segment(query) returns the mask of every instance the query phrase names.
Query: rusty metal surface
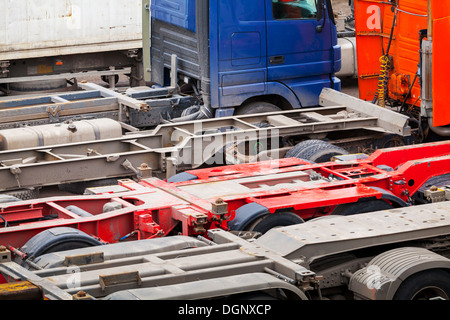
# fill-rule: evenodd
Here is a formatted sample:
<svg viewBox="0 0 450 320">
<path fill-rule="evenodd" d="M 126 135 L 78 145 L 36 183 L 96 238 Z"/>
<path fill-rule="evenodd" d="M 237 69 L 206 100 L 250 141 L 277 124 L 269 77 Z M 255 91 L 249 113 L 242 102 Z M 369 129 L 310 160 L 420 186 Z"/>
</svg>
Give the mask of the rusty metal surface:
<svg viewBox="0 0 450 320">
<path fill-rule="evenodd" d="M 5 300 L 41 300 L 43 297 L 42 293 L 39 287 L 27 281 L 21 281 L 17 282 L 8 284 L 0 284 L 0 300 L 4 301 Z"/>
</svg>

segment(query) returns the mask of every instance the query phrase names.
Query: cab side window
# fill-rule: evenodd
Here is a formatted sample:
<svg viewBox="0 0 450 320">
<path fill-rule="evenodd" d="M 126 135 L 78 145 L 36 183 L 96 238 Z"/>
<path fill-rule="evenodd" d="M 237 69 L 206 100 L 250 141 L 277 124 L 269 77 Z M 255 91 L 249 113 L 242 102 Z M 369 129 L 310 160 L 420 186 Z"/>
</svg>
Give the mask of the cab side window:
<svg viewBox="0 0 450 320">
<path fill-rule="evenodd" d="M 317 17 L 317 11 L 316 0 L 272 0 L 273 19 L 278 20 L 301 19 L 313 19 Z"/>
</svg>

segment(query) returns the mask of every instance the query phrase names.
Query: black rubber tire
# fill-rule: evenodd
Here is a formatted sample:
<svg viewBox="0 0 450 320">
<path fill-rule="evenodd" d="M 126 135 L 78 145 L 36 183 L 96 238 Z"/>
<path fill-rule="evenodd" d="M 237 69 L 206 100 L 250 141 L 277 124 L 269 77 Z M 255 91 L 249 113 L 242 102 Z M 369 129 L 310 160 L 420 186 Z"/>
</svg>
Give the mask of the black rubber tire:
<svg viewBox="0 0 450 320">
<path fill-rule="evenodd" d="M 264 102 L 254 102 L 242 106 L 235 111 L 235 115 L 245 115 L 261 113 L 274 112 L 281 111 L 281 109 L 275 105 L 270 103 Z"/>
<path fill-rule="evenodd" d="M 181 114 L 181 117 L 184 117 L 189 116 L 196 113 L 200 110 L 200 106 L 194 105 L 195 106 L 191 106 L 183 110 Z"/>
<path fill-rule="evenodd" d="M 102 75 L 101 78 L 101 80 L 108 84 L 109 84 L 109 76 L 106 76 Z M 119 75 L 115 74 L 117 75 L 114 75 L 114 84 L 117 84 L 119 81 Z"/>
<path fill-rule="evenodd" d="M 27 241 L 25 245 L 20 248 L 21 251 L 31 258 L 36 258 L 48 253 L 69 250 L 82 248 L 86 247 L 103 245 L 103 243 L 80 230 L 67 227 L 56 227 L 54 228 L 48 229 L 37 234 Z M 25 262 L 21 262 L 22 266 L 26 266 Z"/>
<path fill-rule="evenodd" d="M 340 147 L 331 144 L 325 141 L 321 140 L 311 139 L 299 143 L 292 148 L 286 153 L 285 158 L 289 158 L 292 157 L 309 161 L 309 162 L 318 163 L 328 162 L 331 161 L 332 157 L 338 155 L 344 155 L 349 153 L 346 150 Z"/>
<path fill-rule="evenodd" d="M 393 208 L 393 206 L 387 202 L 383 200 L 369 200 L 367 201 L 362 201 L 350 203 L 339 205 L 333 210 L 332 215 L 339 215 L 346 216 L 370 212 L 384 210 L 388 210 Z"/>
<path fill-rule="evenodd" d="M 286 211 L 266 215 L 250 224 L 245 230 L 248 231 L 259 232 L 263 234 L 273 228 L 299 224 L 305 222 L 302 218 L 292 212 Z"/>
<path fill-rule="evenodd" d="M 20 201 L 22 200 L 14 196 L 6 194 L 0 194 L 0 203 L 8 203 L 13 202 Z"/>
<path fill-rule="evenodd" d="M 450 273 L 443 270 L 435 269 L 420 272 L 409 277 L 401 284 L 394 296 L 393 300 L 426 300 L 432 298 L 436 298 L 436 295 L 446 300 L 450 300 Z"/>
<path fill-rule="evenodd" d="M 90 188 L 107 186 L 112 185 L 116 185 L 118 184 L 117 179 L 113 178 L 108 178 L 106 179 L 97 180 L 91 181 L 85 181 L 70 183 L 62 184 L 58 185 L 58 189 L 61 191 L 67 192 L 75 194 L 84 194 L 85 190 L 85 189 Z"/>
<path fill-rule="evenodd" d="M 16 198 L 20 200 L 28 200 L 35 199 L 39 198 L 40 190 L 40 189 L 31 188 L 29 189 L 21 189 L 7 192 L 1 195 L 8 195 Z"/>
</svg>

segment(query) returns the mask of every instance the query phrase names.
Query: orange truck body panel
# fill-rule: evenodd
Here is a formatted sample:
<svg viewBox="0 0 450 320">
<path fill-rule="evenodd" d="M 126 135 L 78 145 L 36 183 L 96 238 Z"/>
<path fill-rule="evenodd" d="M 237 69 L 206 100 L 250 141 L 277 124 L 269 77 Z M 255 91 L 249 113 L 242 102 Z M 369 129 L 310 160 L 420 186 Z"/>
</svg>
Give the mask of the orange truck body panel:
<svg viewBox="0 0 450 320">
<path fill-rule="evenodd" d="M 450 1 L 446 0 L 433 0 L 432 8 L 433 22 L 433 33 L 432 37 L 433 41 L 433 62 L 432 71 L 433 93 L 433 126 L 442 126 L 450 124 L 450 107 L 447 101 L 446 93 L 449 93 L 450 87 L 450 62 L 449 58 L 450 48 Z"/>
<path fill-rule="evenodd" d="M 388 55 L 392 57 L 392 67 L 389 72 L 388 88 L 389 98 L 402 103 L 405 98 L 417 72 L 420 59 L 420 31 L 428 28 L 428 0 L 398 0 L 397 15 L 395 27 L 392 29 L 396 7 L 384 0 L 355 0 L 355 18 L 359 84 L 359 95 L 362 100 L 372 101 L 377 94 L 378 84 L 381 68 L 380 58 L 389 49 Z M 444 92 L 450 88 L 448 77 L 450 63 L 447 57 L 450 47 L 450 0 L 432 0 L 433 24 L 433 114 L 434 125 L 440 126 L 450 124 L 450 108 L 446 108 Z M 420 107 L 421 86 L 419 80 L 417 79 L 406 102 L 408 105 Z M 393 34 L 390 46 L 389 41 L 392 30 Z"/>
</svg>

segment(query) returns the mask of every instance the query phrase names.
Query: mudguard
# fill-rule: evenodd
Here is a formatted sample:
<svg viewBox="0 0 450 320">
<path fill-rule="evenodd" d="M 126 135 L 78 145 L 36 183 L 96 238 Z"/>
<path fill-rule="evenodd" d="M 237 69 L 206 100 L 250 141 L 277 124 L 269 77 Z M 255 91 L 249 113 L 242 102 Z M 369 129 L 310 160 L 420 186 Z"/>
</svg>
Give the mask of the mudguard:
<svg viewBox="0 0 450 320">
<path fill-rule="evenodd" d="M 255 203 L 249 203 L 237 209 L 235 213 L 235 218 L 228 223 L 228 228 L 232 231 L 241 231 L 245 229 L 249 223 L 253 221 L 258 218 L 270 213 L 270 211 L 265 207 L 259 204 Z"/>
<path fill-rule="evenodd" d="M 181 172 L 167 179 L 167 182 L 170 183 L 182 182 L 194 180 L 198 179 L 198 177 L 194 175 L 187 172 Z"/>
<path fill-rule="evenodd" d="M 375 187 L 371 186 L 370 188 L 380 192 L 382 195 L 381 199 L 389 200 L 394 206 L 395 207 L 405 207 L 410 206 L 406 202 L 389 191 L 378 187 Z"/>
<path fill-rule="evenodd" d="M 52 248 L 59 246 L 66 243 L 78 243 L 80 247 L 85 246 L 96 246 L 103 245 L 103 243 L 80 230 L 68 227 L 57 227 L 48 229 L 37 234 L 28 241 L 21 249 L 29 258 L 36 258 L 52 250 Z"/>
<path fill-rule="evenodd" d="M 392 300 L 396 292 L 404 280 L 410 276 L 419 272 L 431 269 L 450 269 L 450 260 L 440 255 L 423 248 L 409 247 L 404 247 L 391 250 L 383 253 L 373 258 L 367 266 L 355 272 L 350 279 L 349 289 L 354 292 L 357 298 L 376 300 Z"/>
</svg>

